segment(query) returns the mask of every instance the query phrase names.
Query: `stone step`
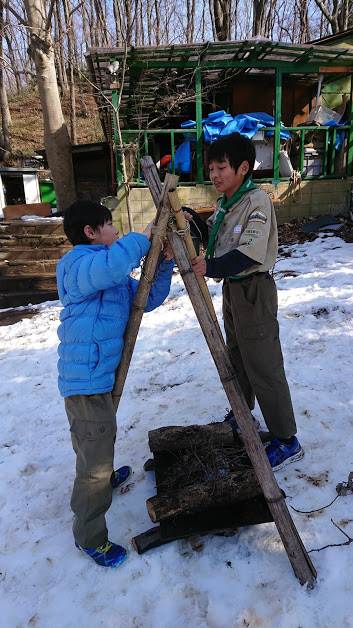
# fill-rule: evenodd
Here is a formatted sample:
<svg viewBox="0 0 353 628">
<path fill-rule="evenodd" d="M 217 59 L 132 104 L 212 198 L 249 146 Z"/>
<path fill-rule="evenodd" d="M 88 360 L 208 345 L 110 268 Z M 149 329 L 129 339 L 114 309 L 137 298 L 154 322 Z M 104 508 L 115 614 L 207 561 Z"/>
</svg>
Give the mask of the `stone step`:
<svg viewBox="0 0 353 628">
<path fill-rule="evenodd" d="M 26 260 L 58 260 L 73 247 L 71 246 L 62 246 L 34 248 L 28 247 L 16 247 L 0 248 L 0 261 L 8 260 L 9 261 L 15 260 L 20 262 Z"/>
<path fill-rule="evenodd" d="M 53 301 L 58 299 L 58 293 L 54 290 L 30 290 L 28 291 L 18 291 L 14 292 L 0 293 L 0 309 L 7 308 L 16 307 L 24 305 L 35 304 L 40 303 L 46 301 Z"/>
<path fill-rule="evenodd" d="M 40 276 L 48 274 L 55 274 L 57 261 L 55 260 L 31 260 L 23 261 L 13 260 L 11 261 L 0 261 L 0 277 L 7 277 L 11 276 L 20 277 L 30 275 L 36 275 Z"/>
<path fill-rule="evenodd" d="M 35 276 L 31 275 L 20 277 L 12 276 L 6 277 L 0 276 L 0 293 L 11 292 L 17 293 L 17 291 L 21 292 L 40 291 L 56 292 L 56 279 L 54 274 L 46 274 L 48 275 Z"/>
<path fill-rule="evenodd" d="M 4 235 L 0 234 L 0 250 L 7 247 L 14 247 L 18 246 L 22 247 L 31 247 L 38 248 L 47 247 L 68 246 L 69 243 L 65 235 L 39 234 L 17 234 Z"/>
<path fill-rule="evenodd" d="M 0 235 L 5 234 L 50 234 L 56 235 L 64 234 L 62 221 L 47 222 L 35 221 L 27 221 L 15 220 L 13 221 L 0 221 Z"/>
</svg>

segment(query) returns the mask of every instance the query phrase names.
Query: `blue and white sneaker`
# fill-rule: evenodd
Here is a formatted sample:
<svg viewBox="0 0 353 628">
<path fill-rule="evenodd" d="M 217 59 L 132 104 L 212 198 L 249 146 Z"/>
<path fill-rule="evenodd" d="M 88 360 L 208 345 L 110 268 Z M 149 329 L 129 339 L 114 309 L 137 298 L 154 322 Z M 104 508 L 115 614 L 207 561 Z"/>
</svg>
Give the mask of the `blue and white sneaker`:
<svg viewBox="0 0 353 628">
<path fill-rule="evenodd" d="M 131 477 L 132 473 L 132 469 L 131 467 L 126 465 L 119 468 L 112 473 L 110 480 L 113 489 L 115 489 L 121 486 Z"/>
<path fill-rule="evenodd" d="M 304 455 L 304 451 L 297 438 L 294 436 L 289 444 L 285 443 L 278 439 L 273 439 L 266 448 L 266 452 L 271 466 L 274 471 L 278 470 L 291 463 L 300 460 Z"/>
<path fill-rule="evenodd" d="M 77 548 L 85 553 L 93 559 L 98 565 L 106 567 L 116 568 L 122 564 L 127 557 L 127 550 L 121 546 L 113 543 L 108 540 L 105 544 L 96 548 L 88 548 L 82 547 L 76 543 L 75 544 Z"/>
</svg>

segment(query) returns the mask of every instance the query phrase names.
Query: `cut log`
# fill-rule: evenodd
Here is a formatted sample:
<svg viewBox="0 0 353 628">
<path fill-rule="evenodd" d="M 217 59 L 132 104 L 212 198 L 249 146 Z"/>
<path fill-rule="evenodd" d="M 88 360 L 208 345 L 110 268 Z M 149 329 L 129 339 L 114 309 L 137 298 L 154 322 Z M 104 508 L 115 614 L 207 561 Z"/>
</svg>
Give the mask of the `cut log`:
<svg viewBox="0 0 353 628">
<path fill-rule="evenodd" d="M 144 553 L 150 549 L 158 547 L 175 540 L 189 537 L 195 534 L 209 534 L 207 533 L 227 535 L 234 534 L 240 526 L 254 525 L 274 521 L 263 496 L 260 495 L 252 499 L 241 502 L 240 507 L 229 507 L 229 506 L 210 509 L 188 516 L 177 517 L 170 520 L 162 521 L 160 525 L 150 529 L 136 536 L 132 540 L 132 544 L 135 550 L 140 554 Z"/>
<path fill-rule="evenodd" d="M 154 452 L 171 451 L 183 449 L 187 449 L 191 447 L 201 447 L 211 443 L 213 446 L 222 445 L 227 445 L 231 446 L 235 443 L 233 430 L 228 423 L 220 422 L 222 423 L 213 423 L 206 425 L 176 426 L 168 427 L 163 427 L 148 432 L 150 450 Z"/>
<path fill-rule="evenodd" d="M 160 525 L 160 534 L 163 539 L 170 539 L 173 535 L 177 538 L 184 538 L 196 534 L 208 534 L 206 533 L 219 534 L 236 530 L 242 526 L 255 525 L 263 523 L 272 522 L 273 519 L 263 495 L 259 495 L 251 499 L 240 502 L 235 505 L 222 506 L 215 508 L 206 509 L 199 513 L 195 513 L 191 516 L 182 516 L 168 520 L 162 521 Z"/>
<path fill-rule="evenodd" d="M 252 498 L 261 494 L 261 490 L 252 469 L 241 472 L 236 472 L 229 474 L 227 478 L 223 479 L 219 475 L 206 482 L 175 490 L 171 494 L 156 496 L 148 499 L 146 502 L 148 512 L 151 519 L 154 523 L 178 516 L 184 515 L 184 516 L 199 512 L 204 509 L 209 508 L 215 508 L 220 505 L 231 504 L 235 505 L 238 502 Z"/>
</svg>

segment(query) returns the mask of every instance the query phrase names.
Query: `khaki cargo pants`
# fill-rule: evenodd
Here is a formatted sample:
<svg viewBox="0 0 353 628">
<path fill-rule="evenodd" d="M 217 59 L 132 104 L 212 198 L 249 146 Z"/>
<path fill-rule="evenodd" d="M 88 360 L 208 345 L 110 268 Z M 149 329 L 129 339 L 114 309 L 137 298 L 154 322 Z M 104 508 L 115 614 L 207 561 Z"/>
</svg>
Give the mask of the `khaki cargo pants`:
<svg viewBox="0 0 353 628">
<path fill-rule="evenodd" d="M 272 436 L 279 438 L 289 438 L 297 432 L 290 393 L 284 369 L 277 317 L 278 304 L 276 287 L 273 278 L 267 273 L 258 273 L 240 281 L 225 280 L 223 287 L 223 313 L 228 351 L 240 385 L 250 410 L 254 408 L 255 396 L 258 402 L 267 426 Z"/>
<path fill-rule="evenodd" d="M 113 469 L 114 447 L 116 432 L 116 414 L 114 410 L 111 393 L 91 395 L 77 395 L 65 398 L 65 406 L 70 426 L 72 443 L 76 456 L 76 473 L 71 500 L 71 507 L 74 513 L 73 531 L 75 540 L 81 547 L 96 547 L 104 544 L 108 537 L 105 515 L 110 506 L 112 499 L 112 489 L 110 480 Z"/>
</svg>

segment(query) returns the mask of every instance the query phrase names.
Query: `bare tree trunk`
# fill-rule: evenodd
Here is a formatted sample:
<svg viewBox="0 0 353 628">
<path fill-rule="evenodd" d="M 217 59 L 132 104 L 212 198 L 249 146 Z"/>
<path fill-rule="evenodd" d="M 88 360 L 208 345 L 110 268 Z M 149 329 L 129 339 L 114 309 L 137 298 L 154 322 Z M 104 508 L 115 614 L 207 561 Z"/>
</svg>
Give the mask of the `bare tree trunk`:
<svg viewBox="0 0 353 628">
<path fill-rule="evenodd" d="M 141 33 L 141 45 L 144 46 L 145 44 L 145 29 L 144 25 L 142 0 L 140 0 L 140 15 Z"/>
<path fill-rule="evenodd" d="M 141 33 L 141 28 L 140 15 L 141 17 L 140 8 L 141 0 L 135 0 L 135 30 L 135 45 L 138 46 L 140 45 Z"/>
<path fill-rule="evenodd" d="M 122 34 L 122 21 L 121 10 L 119 0 L 114 0 L 113 3 L 113 11 L 115 24 L 116 36 L 116 46 L 122 46 L 123 41 Z"/>
<path fill-rule="evenodd" d="M 132 43 L 132 4 L 131 0 L 124 0 L 125 17 L 126 25 L 125 42 L 129 47 Z"/>
<path fill-rule="evenodd" d="M 154 0 L 154 4 L 156 17 L 156 27 L 155 31 L 156 37 L 156 46 L 160 45 L 161 38 L 160 25 L 160 8 L 158 0 Z"/>
<path fill-rule="evenodd" d="M 211 18 L 214 22 L 214 26 L 213 30 L 218 41 L 224 41 L 230 39 L 231 33 L 230 34 L 231 16 L 231 0 L 212 0 L 212 5 Z"/>
<path fill-rule="evenodd" d="M 90 35 L 91 45 L 97 47 L 99 46 L 98 36 L 98 32 L 96 19 L 94 5 L 94 0 L 90 0 L 89 7 L 90 11 L 89 16 L 89 25 Z"/>
<path fill-rule="evenodd" d="M 152 44 L 152 0 L 147 0 L 147 27 L 148 45 L 151 46 Z"/>
<path fill-rule="evenodd" d="M 203 42 L 205 41 L 205 37 L 206 13 L 206 0 L 202 0 L 203 3 L 202 8 L 201 27 L 201 38 Z"/>
<path fill-rule="evenodd" d="M 8 56 L 10 60 L 12 70 L 15 78 L 16 88 L 17 93 L 20 93 L 22 86 L 21 82 L 20 73 L 18 66 L 17 60 L 13 49 L 12 42 L 12 37 L 9 36 L 9 29 L 3 29 L 3 38 L 6 42 Z M 6 18 L 5 19 L 5 23 L 8 25 Z M 11 29 L 12 35 L 13 37 L 13 29 Z"/>
<path fill-rule="evenodd" d="M 192 43 L 194 40 L 194 35 L 195 13 L 195 0 L 186 0 L 186 5 L 187 17 L 186 15 L 187 22 L 187 26 L 186 35 L 187 43 Z"/>
<path fill-rule="evenodd" d="M 44 0 L 24 0 L 29 25 L 31 46 L 30 53 L 33 57 L 36 69 L 38 89 L 43 113 L 44 131 L 44 140 L 48 162 L 53 178 L 59 209 L 64 209 L 75 200 L 76 196 L 70 142 L 66 124 L 63 116 L 55 70 L 54 51 L 45 11 Z"/>
<path fill-rule="evenodd" d="M 11 117 L 8 102 L 5 82 L 5 78 L 3 56 L 4 21 L 4 5 L 3 0 L 0 0 L 0 104 L 2 124 L 2 136 L 1 147 L 2 149 L 0 157 L 0 161 L 5 161 L 11 151 L 10 134 Z"/>
<path fill-rule="evenodd" d="M 81 9 L 82 23 L 83 38 L 83 42 L 87 48 L 90 46 L 90 40 L 88 27 L 87 22 L 87 15 L 85 3 L 84 3 Z"/>
<path fill-rule="evenodd" d="M 53 11 L 54 21 L 54 30 L 55 52 L 55 59 L 56 63 L 57 75 L 62 95 L 63 94 L 67 94 L 68 90 L 68 84 L 65 64 L 64 55 L 63 36 L 63 32 L 61 18 L 58 6 L 56 4 Z"/>
<path fill-rule="evenodd" d="M 266 20 L 265 9 L 267 0 L 253 0 L 253 21 L 252 34 L 255 38 L 255 36 L 265 36 L 265 26 Z"/>
<path fill-rule="evenodd" d="M 238 21 L 239 17 L 238 13 L 239 9 L 239 0 L 235 0 L 234 5 L 233 16 L 234 14 L 234 39 L 237 40 L 238 38 Z"/>
<path fill-rule="evenodd" d="M 328 4 L 323 0 L 314 0 L 323 15 L 329 23 L 333 34 L 338 33 L 348 28 L 349 20 L 352 19 L 352 4 L 351 0 L 334 0 L 332 4 Z"/>
<path fill-rule="evenodd" d="M 296 40 L 300 43 L 304 43 L 310 39 L 309 29 L 308 6 L 307 0 L 296 0 L 296 10 L 298 14 L 298 24 L 299 22 L 298 36 Z"/>
<path fill-rule="evenodd" d="M 72 8 L 69 0 L 63 0 L 63 6 L 65 19 L 67 39 L 69 74 L 69 83 L 70 105 L 70 132 L 71 142 L 75 144 L 77 143 L 76 125 L 76 109 L 75 92 L 74 69 L 74 55 L 73 32 L 72 14 L 71 12 Z"/>
<path fill-rule="evenodd" d="M 97 25 L 97 33 L 99 33 L 101 42 L 103 46 L 108 46 L 109 42 L 109 38 L 107 29 L 106 24 L 106 19 L 105 12 L 102 5 L 101 0 L 95 0 L 96 21 Z M 97 36 L 98 41 L 99 40 L 99 36 Z"/>
<path fill-rule="evenodd" d="M 213 39 L 215 42 L 217 39 L 217 37 L 215 25 L 215 18 L 213 6 L 213 0 L 209 0 L 209 10 L 211 22 L 212 31 Z"/>
</svg>

